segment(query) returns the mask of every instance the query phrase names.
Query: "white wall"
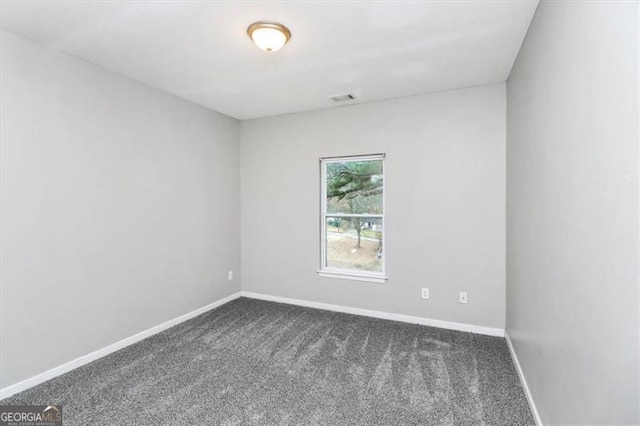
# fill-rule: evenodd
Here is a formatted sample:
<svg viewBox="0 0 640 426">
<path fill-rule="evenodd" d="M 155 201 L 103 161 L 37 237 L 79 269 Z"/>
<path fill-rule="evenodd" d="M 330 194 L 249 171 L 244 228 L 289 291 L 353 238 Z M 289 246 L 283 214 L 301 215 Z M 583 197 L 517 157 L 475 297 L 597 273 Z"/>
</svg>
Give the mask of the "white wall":
<svg viewBox="0 0 640 426">
<path fill-rule="evenodd" d="M 508 82 L 508 157 L 507 328 L 544 424 L 618 424 L 638 422 L 637 280 L 638 166 L 638 5 L 634 2 L 553 2 L 542 1 Z"/>
<path fill-rule="evenodd" d="M 239 270 L 239 170 L 238 121 L 193 105 L 77 59 L 2 32 L 2 112 L 1 117 L 2 189 L 1 378 L 2 388 L 195 309 L 239 290 L 239 281 L 227 282 L 227 269 Z"/>
<path fill-rule="evenodd" d="M 242 278 L 243 290 L 285 297 L 484 326 L 503 328 L 505 315 L 505 85 L 495 85 L 374 103 L 241 122 L 241 150 Z M 321 278 L 316 275 L 319 264 L 319 157 L 376 153 L 387 153 L 385 166 L 386 204 L 386 247 L 388 282 L 381 284 Z M 458 303 L 458 291 L 468 291 L 469 303 L 465 306 Z M 431 300 L 420 299 L 420 287 L 430 287 Z"/>
</svg>

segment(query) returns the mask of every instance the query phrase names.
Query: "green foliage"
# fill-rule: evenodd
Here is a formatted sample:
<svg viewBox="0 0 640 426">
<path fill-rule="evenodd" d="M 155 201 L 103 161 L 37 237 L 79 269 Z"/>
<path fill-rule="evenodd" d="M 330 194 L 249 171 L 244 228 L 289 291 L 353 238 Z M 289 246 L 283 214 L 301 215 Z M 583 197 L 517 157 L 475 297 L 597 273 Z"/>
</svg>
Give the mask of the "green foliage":
<svg viewBox="0 0 640 426">
<path fill-rule="evenodd" d="M 334 227 L 341 228 L 343 224 L 342 223 L 342 219 L 340 218 L 329 218 L 327 221 L 329 225 Z"/>
<path fill-rule="evenodd" d="M 382 193 L 382 160 L 376 160 L 374 161 L 366 161 L 335 163 L 327 163 L 327 198 L 335 198 L 339 201 L 346 197 L 350 198 L 354 198 L 358 196 L 368 196 Z"/>
<path fill-rule="evenodd" d="M 371 160 L 369 161 L 359 161 L 335 163 L 327 163 L 326 170 L 327 186 L 327 211 L 331 213 L 372 214 L 382 214 L 382 201 L 383 179 L 382 160 Z M 356 247 L 361 247 L 361 235 L 366 222 L 365 218 L 355 217 L 343 220 L 345 224 L 356 231 L 358 238 Z"/>
</svg>

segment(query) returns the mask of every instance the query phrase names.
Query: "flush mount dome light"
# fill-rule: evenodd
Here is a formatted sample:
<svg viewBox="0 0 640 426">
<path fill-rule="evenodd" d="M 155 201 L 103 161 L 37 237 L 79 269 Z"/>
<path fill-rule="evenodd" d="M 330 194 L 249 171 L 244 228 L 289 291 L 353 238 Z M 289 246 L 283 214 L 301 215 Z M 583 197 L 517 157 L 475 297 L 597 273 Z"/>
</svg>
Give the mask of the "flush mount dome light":
<svg viewBox="0 0 640 426">
<path fill-rule="evenodd" d="M 247 28 L 247 33 L 256 45 L 261 49 L 268 52 L 273 52 L 278 50 L 286 44 L 291 37 L 291 33 L 288 28 L 281 24 L 276 22 L 264 21 L 260 21 L 252 24 Z"/>
</svg>

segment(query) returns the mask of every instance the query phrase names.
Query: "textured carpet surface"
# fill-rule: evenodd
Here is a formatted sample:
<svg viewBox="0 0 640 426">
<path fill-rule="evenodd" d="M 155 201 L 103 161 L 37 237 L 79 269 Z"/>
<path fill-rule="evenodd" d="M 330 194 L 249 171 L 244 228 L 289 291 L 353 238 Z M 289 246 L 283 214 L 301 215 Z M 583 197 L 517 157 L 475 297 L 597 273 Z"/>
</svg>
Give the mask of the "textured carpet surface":
<svg viewBox="0 0 640 426">
<path fill-rule="evenodd" d="M 63 404 L 64 425 L 158 425 L 162 424 L 273 425 L 534 425 L 504 339 L 242 298 L 234 301 L 136 344 L 0 402 L 4 405 L 22 403 Z"/>
</svg>

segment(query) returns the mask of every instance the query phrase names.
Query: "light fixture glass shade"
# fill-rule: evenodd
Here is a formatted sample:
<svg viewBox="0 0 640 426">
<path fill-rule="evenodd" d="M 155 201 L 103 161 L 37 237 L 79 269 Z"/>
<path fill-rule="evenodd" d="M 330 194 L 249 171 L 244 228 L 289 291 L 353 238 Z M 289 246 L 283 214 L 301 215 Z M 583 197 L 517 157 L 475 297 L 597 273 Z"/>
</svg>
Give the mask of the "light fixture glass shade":
<svg viewBox="0 0 640 426">
<path fill-rule="evenodd" d="M 291 37 L 291 33 L 286 27 L 281 24 L 273 22 L 266 22 L 262 21 L 251 24 L 246 31 L 250 37 L 257 46 L 261 49 L 268 52 L 273 52 L 278 50 L 284 46 Z"/>
</svg>

